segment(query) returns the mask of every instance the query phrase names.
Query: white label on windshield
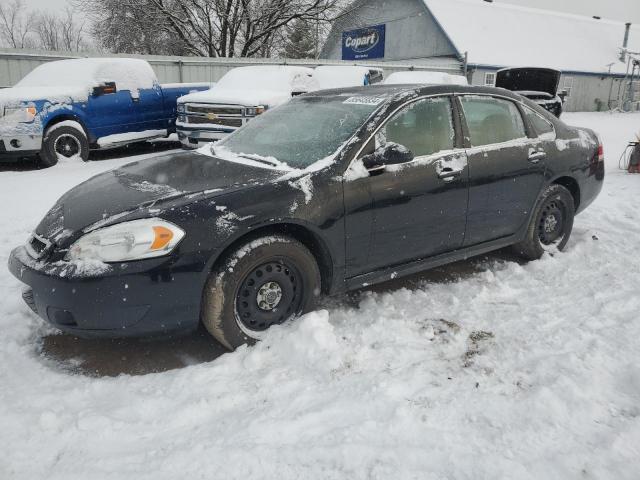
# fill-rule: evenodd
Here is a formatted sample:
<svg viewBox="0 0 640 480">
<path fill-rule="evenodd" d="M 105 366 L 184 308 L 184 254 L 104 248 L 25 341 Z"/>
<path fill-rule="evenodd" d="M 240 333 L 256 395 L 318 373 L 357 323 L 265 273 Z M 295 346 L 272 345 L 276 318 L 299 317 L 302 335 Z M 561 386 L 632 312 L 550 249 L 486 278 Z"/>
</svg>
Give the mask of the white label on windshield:
<svg viewBox="0 0 640 480">
<path fill-rule="evenodd" d="M 346 104 L 350 104 L 371 105 L 377 105 L 383 102 L 384 98 L 379 97 L 365 96 L 357 96 L 349 98 L 342 103 Z"/>
</svg>

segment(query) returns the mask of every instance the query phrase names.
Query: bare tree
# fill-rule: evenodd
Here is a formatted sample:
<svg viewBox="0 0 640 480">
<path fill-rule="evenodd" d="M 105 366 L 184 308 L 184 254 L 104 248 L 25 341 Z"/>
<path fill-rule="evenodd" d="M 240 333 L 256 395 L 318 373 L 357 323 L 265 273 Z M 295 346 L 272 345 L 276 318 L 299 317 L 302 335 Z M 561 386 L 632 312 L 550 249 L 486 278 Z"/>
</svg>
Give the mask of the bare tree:
<svg viewBox="0 0 640 480">
<path fill-rule="evenodd" d="M 27 19 L 27 13 L 25 10 L 23 0 L 14 0 L 10 3 L 0 4 L 0 39 L 2 43 L 13 48 L 27 48 L 32 46 L 30 35 L 31 31 Z"/>
<path fill-rule="evenodd" d="M 110 45 L 117 51 L 149 53 L 165 53 L 157 51 L 166 46 L 165 41 L 170 41 L 186 54 L 211 57 L 260 56 L 273 52 L 286 26 L 296 20 L 329 23 L 334 19 L 344 0 L 123 0 L 76 0 L 76 5 L 89 14 L 94 23 L 94 34 L 104 46 Z M 163 40 L 159 43 L 153 43 L 148 50 L 143 41 L 147 38 Z M 132 31 L 122 25 L 135 26 Z"/>
</svg>

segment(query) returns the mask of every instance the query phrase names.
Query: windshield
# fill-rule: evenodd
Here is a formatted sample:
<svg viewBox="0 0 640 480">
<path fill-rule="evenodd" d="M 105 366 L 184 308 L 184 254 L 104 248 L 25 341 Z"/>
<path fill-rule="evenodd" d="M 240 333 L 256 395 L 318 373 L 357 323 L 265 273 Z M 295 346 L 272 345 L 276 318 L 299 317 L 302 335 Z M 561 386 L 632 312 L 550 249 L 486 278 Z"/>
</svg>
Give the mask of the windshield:
<svg viewBox="0 0 640 480">
<path fill-rule="evenodd" d="M 343 96 L 325 96 L 299 97 L 251 120 L 246 126 L 214 145 L 215 150 L 220 146 L 236 154 L 249 156 L 275 159 L 294 168 L 304 168 L 336 152 L 343 143 L 348 140 L 376 109 L 381 101 L 375 102 L 357 102 L 358 97 Z M 368 100 L 372 97 L 361 97 Z"/>
</svg>

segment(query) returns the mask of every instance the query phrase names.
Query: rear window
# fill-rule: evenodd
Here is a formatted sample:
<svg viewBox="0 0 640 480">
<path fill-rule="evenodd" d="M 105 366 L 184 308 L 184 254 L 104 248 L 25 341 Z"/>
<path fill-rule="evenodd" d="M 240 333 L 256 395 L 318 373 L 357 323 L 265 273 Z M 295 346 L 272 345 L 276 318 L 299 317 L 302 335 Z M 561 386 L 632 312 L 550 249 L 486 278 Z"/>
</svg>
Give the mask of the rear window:
<svg viewBox="0 0 640 480">
<path fill-rule="evenodd" d="M 533 126 L 536 132 L 539 136 L 554 134 L 554 128 L 551 122 L 544 118 L 539 114 L 527 107 L 523 107 L 528 120 Z"/>
<path fill-rule="evenodd" d="M 472 146 L 481 146 L 509 141 L 526 137 L 524 125 L 520 112 L 514 103 L 509 101 L 492 97 L 462 96 L 461 100 L 468 128 Z"/>
</svg>

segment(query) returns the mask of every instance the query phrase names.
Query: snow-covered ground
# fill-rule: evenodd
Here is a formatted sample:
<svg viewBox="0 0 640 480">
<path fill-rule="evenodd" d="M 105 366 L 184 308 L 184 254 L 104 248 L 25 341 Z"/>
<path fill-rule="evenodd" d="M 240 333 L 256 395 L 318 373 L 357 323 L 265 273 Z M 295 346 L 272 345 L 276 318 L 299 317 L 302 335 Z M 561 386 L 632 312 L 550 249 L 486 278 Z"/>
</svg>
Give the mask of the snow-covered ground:
<svg viewBox="0 0 640 480">
<path fill-rule="evenodd" d="M 597 129 L 604 139 L 607 171 L 604 190 L 596 202 L 577 218 L 567 252 L 523 265 L 498 254 L 440 269 L 441 273 L 327 301 L 325 309 L 273 330 L 261 344 L 179 369 L 137 376 L 95 377 L 41 354 L 43 336 L 53 333 L 21 303 L 19 283 L 4 268 L 11 247 L 21 243 L 57 197 L 72 186 L 98 172 L 125 164 L 131 157 L 83 163 L 65 162 L 45 171 L 0 168 L 0 479 L 169 479 L 184 478 L 365 479 L 638 479 L 640 473 L 640 176 L 617 171 L 618 156 L 640 126 L 640 114 L 565 114 L 564 121 Z"/>
</svg>

